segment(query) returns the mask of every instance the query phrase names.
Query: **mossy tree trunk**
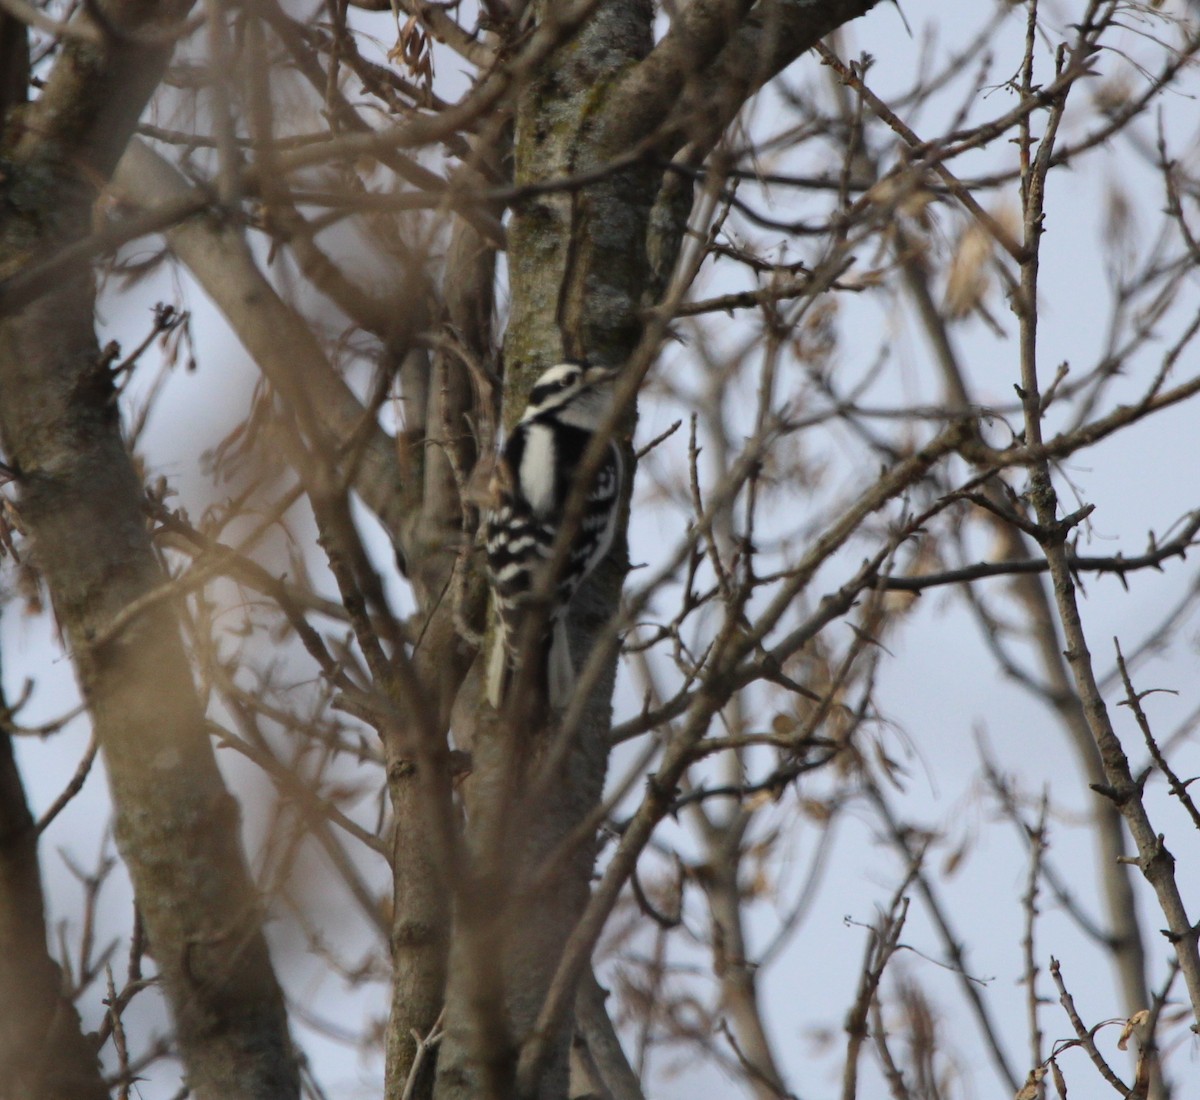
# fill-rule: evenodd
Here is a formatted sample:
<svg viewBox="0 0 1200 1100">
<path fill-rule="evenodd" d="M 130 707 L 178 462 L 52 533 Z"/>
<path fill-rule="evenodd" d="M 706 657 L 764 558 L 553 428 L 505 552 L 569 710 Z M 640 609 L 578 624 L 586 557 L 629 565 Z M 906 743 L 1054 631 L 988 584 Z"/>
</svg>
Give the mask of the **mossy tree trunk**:
<svg viewBox="0 0 1200 1100">
<path fill-rule="evenodd" d="M 82 262 L 31 303 L 0 309 L 0 437 L 19 490 L 19 506 L 102 750 L 113 796 L 116 841 L 133 881 L 135 896 L 175 1024 L 175 1034 L 193 1094 L 206 1100 L 295 1096 L 300 1089 L 283 1004 L 261 930 L 261 911 L 241 850 L 238 809 L 221 781 L 172 602 L 151 599 L 165 579 L 152 546 L 141 484 L 122 436 L 112 377 L 95 335 L 94 275 Z M 0 268 L 9 278 L 90 234 L 92 202 L 111 174 L 167 62 L 172 33 L 188 13 L 190 3 L 129 3 L 104 4 L 104 21 L 77 18 L 38 101 L 6 116 L 6 150 L 0 182 Z"/>
<path fill-rule="evenodd" d="M 538 374 L 566 356 L 620 367 L 638 347 L 648 314 L 671 276 L 691 207 L 691 178 L 663 168 L 677 153 L 700 165 L 749 95 L 827 32 L 870 9 L 876 0 L 792 4 L 693 3 L 659 44 L 653 44 L 654 7 L 646 0 L 613 0 L 600 5 L 578 33 L 533 74 L 517 99 L 514 145 L 514 182 L 521 187 L 580 179 L 579 185 L 548 189 L 517 203 L 509 229 L 507 255 L 511 307 L 503 342 L 504 388 L 502 420 L 511 426 Z M 463 908 L 450 949 L 446 1033 L 438 1058 L 437 1100 L 518 1096 L 517 1061 L 560 969 L 562 951 L 588 899 L 596 852 L 590 843 L 579 844 L 546 875 L 539 870 L 598 805 L 606 776 L 615 658 L 593 692 L 585 714 L 549 782 L 537 786 L 544 800 L 521 815 L 530 827 L 515 838 L 520 851 L 496 875 L 489 855 L 528 788 L 512 777 L 512 755 L 520 755 L 519 777 L 541 773 L 546 731 L 505 729 L 493 714 L 476 721 L 472 739 L 474 773 L 469 788 L 468 847 L 483 865 Z M 618 607 L 627 564 L 623 525 L 614 550 L 573 601 L 569 628 L 577 662 Z M 532 1096 L 552 1100 L 567 1096 L 573 1017 L 559 1019 Z M 508 901 L 519 918 L 494 927 L 492 906 L 518 881 L 533 880 L 536 890 Z M 630 437 L 636 412 L 630 410 L 621 428 Z"/>
</svg>

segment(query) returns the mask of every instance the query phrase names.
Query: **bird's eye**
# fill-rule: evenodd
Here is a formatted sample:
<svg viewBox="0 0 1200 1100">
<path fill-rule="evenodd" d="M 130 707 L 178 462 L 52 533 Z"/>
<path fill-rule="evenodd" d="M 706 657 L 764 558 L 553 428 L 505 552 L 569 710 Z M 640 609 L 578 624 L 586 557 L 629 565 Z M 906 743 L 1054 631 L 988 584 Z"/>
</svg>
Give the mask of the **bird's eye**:
<svg viewBox="0 0 1200 1100">
<path fill-rule="evenodd" d="M 542 382 L 534 387 L 530 396 L 530 403 L 536 405 L 554 395 L 570 388 L 578 384 L 582 376 L 582 372 L 572 371 L 548 381 Z"/>
</svg>

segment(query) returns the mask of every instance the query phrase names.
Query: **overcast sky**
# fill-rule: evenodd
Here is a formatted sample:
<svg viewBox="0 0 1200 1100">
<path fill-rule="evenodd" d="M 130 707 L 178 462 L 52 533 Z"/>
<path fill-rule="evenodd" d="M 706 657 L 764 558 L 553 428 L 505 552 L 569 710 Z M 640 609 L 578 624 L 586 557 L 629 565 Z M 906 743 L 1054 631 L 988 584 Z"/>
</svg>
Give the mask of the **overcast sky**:
<svg viewBox="0 0 1200 1100">
<path fill-rule="evenodd" d="M 1027 852 L 1013 828 L 1000 825 L 980 781 L 980 741 L 1027 792 L 1048 791 L 1061 815 L 1052 824 L 1052 857 L 1095 913 L 1092 843 L 1081 819 L 1092 799 L 1056 724 L 1000 673 L 960 599 L 941 590 L 923 597 L 889 644 L 877 698 L 893 728 L 888 747 L 909 771 L 895 804 L 907 818 L 944 834 L 934 864 L 969 839 L 967 855 L 944 894 L 1017 1066 L 1027 1068 L 1020 946 Z M 837 1094 L 844 1045 L 838 1029 L 858 978 L 866 924 L 896 886 L 903 869 L 864 809 L 843 816 L 821 888 L 799 933 L 763 981 L 766 1015 L 792 1084 L 804 1098 Z M 1160 182 L 1120 140 L 1051 178 L 1043 259 L 1040 355 L 1048 371 L 1062 361 L 1089 366 L 1102 349 L 1108 312 L 1108 281 L 1095 245 L 1114 183 L 1133 200 L 1132 248 L 1145 248 L 1163 201 Z M 1135 554 L 1197 502 L 1194 407 L 1184 405 L 1114 437 L 1069 464 L 1067 473 L 1082 500 L 1096 505 L 1084 552 Z M 239 421 L 256 379 L 242 349 L 195 287 L 184 286 L 201 369 L 175 373 L 145 436 L 151 471 L 165 476 L 194 516 L 225 492 L 204 474 L 200 456 Z M 935 401 L 939 391 L 927 348 L 899 293 L 841 299 L 839 366 L 851 377 L 890 345 L 895 365 L 871 393 L 873 403 Z M 892 5 L 883 4 L 844 33 L 843 48 L 874 55 L 869 84 L 887 101 L 910 87 L 928 23 L 939 25 L 935 56 L 949 56 L 979 30 L 983 6 L 904 0 L 911 39 Z M 1192 561 L 1131 578 L 1128 592 L 1113 578 L 1090 578 L 1082 610 L 1100 669 L 1110 667 L 1114 635 L 1129 652 L 1169 610 L 1195 575 Z M 5 691 L 15 700 L 28 676 L 35 686 L 20 721 L 32 725 L 63 713 L 76 700 L 72 674 L 46 619 L 30 619 L 13 601 L 0 621 Z M 934 963 L 945 955 L 922 907 L 914 902 L 904 939 L 913 949 L 896 963 L 919 979 L 946 1020 L 949 1051 L 974 1083 L 963 1095 L 999 1096 L 952 974 Z M 101 849 L 107 797 L 94 777 L 45 838 L 42 863 L 54 919 L 76 919 L 81 890 L 59 853 L 90 867 Z M 379 982 L 354 991 L 306 958 L 288 928 L 270 929 L 292 998 L 351 1030 L 386 1011 L 386 989 Z M 1039 961 L 1059 957 L 1084 1017 L 1092 1022 L 1121 1013 L 1108 973 L 1073 926 L 1048 902 L 1038 933 Z M 1009 404 L 1017 374 L 1015 327 L 998 297 L 991 304 L 1010 336 L 1003 340 L 978 320 L 964 322 L 953 332 L 981 400 Z M 1192 614 L 1169 648 L 1138 669 L 1139 686 L 1172 689 L 1147 703 L 1157 727 L 1167 731 L 1196 707 L 1196 618 Z M 294 1020 L 302 1044 L 331 1097 L 377 1096 L 382 1067 Z M 36 813 L 64 787 L 87 743 L 86 722 L 50 739 L 17 746 Z M 103 298 L 101 336 L 132 347 L 148 328 L 152 304 L 175 297 L 166 279 Z M 1179 884 L 1193 912 L 1200 906 L 1197 837 L 1153 780 L 1150 809 L 1178 859 Z M 683 528 L 684 514 L 657 506 L 635 509 L 631 559 L 651 563 Z M 666 1100 L 722 1095 L 719 1074 L 662 1056 L 653 1096 Z M 349 955 L 386 952 L 351 911 L 313 890 L 317 918 Z M 1182 155 L 1194 152 L 1197 76 L 1192 72 L 1163 103 L 1165 127 Z M 830 467 L 828 498 L 844 497 L 869 476 L 833 432 L 810 442 Z M 994 84 L 1006 80 L 1020 59 L 1024 11 L 1016 6 L 992 42 Z M 251 849 L 270 799 L 265 783 L 221 755 L 244 804 Z M 781 875 L 783 909 L 801 886 L 817 845 L 818 829 L 797 830 Z M 976 74 L 973 68 L 939 97 L 940 109 L 908 120 L 921 135 L 939 134 Z M 130 893 L 119 873 L 107 884 L 100 910 L 104 929 L 127 929 Z M 687 410 L 660 397 L 643 404 L 638 439 L 645 442 Z M 1179 1096 L 1200 1095 L 1200 1069 L 1191 1050 L 1169 1063 Z M 1098 1080 L 1076 1052 L 1063 1062 L 1080 1095 L 1101 1095 Z M 752 947 L 763 947 L 778 920 L 777 906 L 763 901 L 754 911 Z M 753 330 L 722 315 L 706 325 L 713 339 L 730 347 Z M 1114 387 L 1113 400 L 1136 394 L 1158 364 L 1148 357 Z M 686 346 L 670 345 L 659 367 L 677 377 L 698 369 Z M 974 103 L 967 122 L 1003 112 L 1013 97 L 1001 88 Z M 818 62 L 809 55 L 783 78 L 797 89 L 819 86 Z M 785 106 L 768 92 L 749 125 L 774 129 Z M 1012 153 L 1008 145 L 955 166 L 961 176 L 984 170 Z M 1173 757 L 1180 775 L 1200 774 L 1200 754 L 1190 738 Z M 805 194 L 793 191 L 776 195 L 778 215 L 805 217 Z M 145 1100 L 172 1095 L 178 1082 L 161 1074 L 138 1088 Z M 1062 28 L 1079 4 L 1043 5 L 1047 24 Z M 1071 1034 L 1066 1018 L 1049 1009 L 1043 1018 L 1048 1040 Z M 389 890 L 386 868 L 363 857 L 364 873 L 381 894 Z M 1142 759 L 1128 714 L 1114 712 L 1135 764 Z M 704 275 L 704 294 L 733 288 L 720 265 Z M 155 1001 L 139 998 L 126 1024 L 159 1012 Z M 1198 357 L 1189 351 L 1175 368 L 1178 380 L 1195 374 Z M 687 453 L 682 436 L 666 444 L 656 463 Z M 625 680 L 617 715 L 641 704 Z M 1146 928 L 1162 925 L 1146 889 Z M 376 539 L 379 568 L 389 570 L 390 550 Z M 91 1028 L 98 1022 L 93 996 L 83 1004 Z M 819 1042 L 817 1027 L 835 1028 L 832 1045 Z M 802 149 L 778 168 L 810 163 Z M 1128 50 L 1148 48 L 1131 31 Z M 391 592 L 403 602 L 402 584 L 392 576 Z M 949 235 L 959 224 L 938 211 Z M 124 966 L 125 942 L 117 946 L 116 966 Z M 813 505 L 797 494 L 798 514 Z M 828 789 L 816 776 L 812 793 Z"/>
</svg>

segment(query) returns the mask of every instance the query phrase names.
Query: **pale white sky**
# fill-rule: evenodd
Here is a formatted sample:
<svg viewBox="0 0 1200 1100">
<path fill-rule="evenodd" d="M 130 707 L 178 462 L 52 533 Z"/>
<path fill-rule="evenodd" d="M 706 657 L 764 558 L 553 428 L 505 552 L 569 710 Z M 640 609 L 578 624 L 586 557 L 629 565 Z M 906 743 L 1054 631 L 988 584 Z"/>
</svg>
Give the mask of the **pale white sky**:
<svg viewBox="0 0 1200 1100">
<path fill-rule="evenodd" d="M 923 596 L 901 632 L 891 635 L 878 693 L 882 709 L 897 728 L 888 749 L 907 763 L 911 778 L 896 803 L 909 819 L 946 833 L 933 865 L 967 836 L 974 840 L 968 858 L 942 889 L 975 975 L 988 980 L 985 991 L 1019 1073 L 1027 1070 L 1020 940 L 1026 863 L 1024 847 L 980 790 L 977 735 L 1028 793 L 1046 788 L 1057 807 L 1077 815 L 1095 798 L 1078 774 L 1062 734 L 1048 715 L 999 673 L 961 602 L 949 591 Z M 855 987 L 866 933 L 844 920 L 869 923 L 900 877 L 898 858 L 879 841 L 865 807 L 843 818 L 825 880 L 799 935 L 762 979 L 766 1015 L 793 1088 L 804 1098 L 838 1095 L 843 1044 L 840 1031 L 825 1051 L 811 1040 L 814 1026 L 839 1028 Z M 1064 359 L 1085 369 L 1101 350 L 1108 313 L 1107 279 L 1094 245 L 1114 172 L 1131 197 L 1141 234 L 1151 233 L 1163 203 L 1161 185 L 1120 140 L 1051 177 L 1043 266 L 1040 354 L 1048 374 Z M 1159 534 L 1196 503 L 1194 411 L 1185 405 L 1094 448 L 1067 467 L 1082 498 L 1096 505 L 1086 553 L 1141 552 L 1150 528 Z M 224 494 L 201 473 L 199 456 L 239 420 L 255 378 L 243 351 L 194 287 L 187 287 L 201 370 L 174 376 L 145 441 L 154 472 L 166 475 L 194 516 Z M 850 375 L 888 343 L 896 356 L 872 403 L 936 399 L 937 385 L 926 346 L 897 289 L 894 300 L 841 298 L 842 360 Z M 874 55 L 869 84 L 887 100 L 910 86 L 926 23 L 939 25 L 937 56 L 946 56 L 979 28 L 981 6 L 905 0 L 904 11 L 918 38 L 909 39 L 895 10 L 886 3 L 848 28 L 846 49 Z M 1131 651 L 1185 589 L 1193 565 L 1174 561 L 1164 573 L 1131 577 L 1128 593 L 1112 578 L 1090 578 L 1082 613 L 1100 669 L 1109 668 L 1114 635 Z M 27 675 L 37 682 L 21 721 L 34 724 L 64 711 L 76 697 L 72 675 L 45 620 L 30 620 L 10 603 L 0 624 L 6 692 L 15 699 Z M 100 847 L 107 797 L 95 776 L 46 836 L 42 865 L 54 921 L 75 921 L 81 891 L 57 852 L 90 867 Z M 305 958 L 291 926 L 277 923 L 269 931 L 292 997 L 345 1028 L 387 1012 L 383 984 L 352 990 Z M 1038 960 L 1059 957 L 1085 1019 L 1091 1022 L 1121 1014 L 1107 969 L 1049 902 L 1038 930 Z M 945 1019 L 949 1050 L 971 1081 L 962 1096 L 1000 1096 L 952 975 L 913 952 L 898 963 L 920 981 Z M 1195 707 L 1197 619 L 1192 615 L 1171 648 L 1138 671 L 1138 686 L 1172 688 L 1146 703 L 1156 726 L 1166 731 Z M 964 322 L 954 333 L 980 399 L 1008 403 L 1017 377 L 1015 327 L 997 299 L 992 309 L 1011 334 L 1005 342 L 978 321 Z M 296 1021 L 296 1034 L 331 1097 L 377 1096 L 381 1067 Z M 34 810 L 43 809 L 65 785 L 87 740 L 83 722 L 45 742 L 18 745 Z M 1199 840 L 1154 780 L 1150 811 L 1177 856 L 1180 885 L 1193 912 L 1200 911 Z M 154 281 L 103 303 L 103 336 L 130 346 L 146 331 L 153 302 L 171 297 L 170 286 Z M 1090 911 L 1096 912 L 1090 838 L 1075 818 L 1052 825 L 1052 857 Z M 314 917 L 351 959 L 386 950 L 348 908 L 313 889 Z M 662 1057 L 652 1095 L 658 1100 L 726 1096 L 719 1072 Z M 684 520 L 668 511 L 640 508 L 631 537 L 632 560 L 653 562 Z M 1166 130 L 1182 155 L 1194 151 L 1196 75 L 1162 100 Z M 271 799 L 264 783 L 223 754 L 222 761 L 243 802 L 251 848 Z M 810 443 L 831 463 L 830 491 L 843 496 L 871 474 L 854 466 L 854 451 L 825 433 Z M 1025 15 L 1017 6 L 991 44 L 994 84 L 1010 76 L 1020 57 Z M 936 135 L 976 74 L 968 65 L 960 81 L 912 123 L 921 135 Z M 127 929 L 130 893 L 118 872 L 101 898 L 101 928 Z M 933 960 L 944 954 L 916 898 L 904 941 Z M 784 890 L 798 888 L 817 837 L 812 827 L 799 831 L 791 848 Z M 1200 1095 L 1200 1069 L 1190 1048 L 1169 1063 L 1179 1096 Z M 1078 1095 L 1101 1095 L 1096 1077 L 1077 1051 L 1062 1062 Z M 678 408 L 644 404 L 638 439 L 651 439 L 677 418 Z M 1113 388 L 1113 399 L 1135 396 L 1158 364 L 1147 356 Z M 767 942 L 777 917 L 768 903 L 754 908 L 752 949 Z M 1001 88 L 974 104 L 968 122 L 1002 112 L 1012 98 Z M 804 217 L 819 201 L 781 191 L 774 214 Z M 144 1100 L 171 1096 L 178 1082 L 161 1073 L 138 1088 Z M 1189 740 L 1173 758 L 1180 775 L 1200 774 L 1200 754 Z M 811 86 L 819 62 L 810 55 L 785 78 L 799 89 Z M 1134 761 L 1142 760 L 1131 720 L 1123 707 L 1113 713 Z M 1047 1039 L 1069 1037 L 1069 1023 L 1051 1007 L 1042 1016 Z M 126 1022 L 131 1029 L 160 1012 L 153 999 L 138 998 Z M 1049 25 L 1061 28 L 1082 4 L 1042 5 Z M 772 129 L 783 107 L 768 95 L 751 124 Z M 744 339 L 747 331 L 722 316 L 709 325 L 717 340 Z M 389 889 L 385 867 L 363 856 L 363 872 L 382 894 Z M 1007 155 L 1007 147 L 955 165 L 966 176 Z M 689 370 L 687 347 L 666 349 L 661 369 Z M 1153 951 L 1162 920 L 1142 889 Z M 1192 350 L 1176 365 L 1176 379 L 1192 376 L 1200 362 Z M 705 294 L 729 290 L 720 266 L 705 282 Z M 869 1077 L 860 1100 L 885 1095 L 880 1079 Z M 628 689 L 618 697 L 618 716 L 641 703 Z M 94 995 L 83 1003 L 89 1027 L 98 1022 Z M 658 456 L 687 453 L 681 436 Z M 936 216 L 949 237 L 958 224 L 941 211 Z M 1076 134 L 1086 111 L 1064 126 L 1066 139 Z M 389 569 L 390 550 L 376 546 L 380 569 Z M 126 948 L 122 940 L 113 959 L 120 973 Z M 1132 32 L 1126 47 L 1147 49 Z M 325 872 L 313 860 L 314 887 Z M 803 782 L 819 794 L 823 778 Z M 1077 88 L 1077 111 L 1090 92 Z M 1100 1041 L 1112 1050 L 1115 1030 Z"/>
</svg>

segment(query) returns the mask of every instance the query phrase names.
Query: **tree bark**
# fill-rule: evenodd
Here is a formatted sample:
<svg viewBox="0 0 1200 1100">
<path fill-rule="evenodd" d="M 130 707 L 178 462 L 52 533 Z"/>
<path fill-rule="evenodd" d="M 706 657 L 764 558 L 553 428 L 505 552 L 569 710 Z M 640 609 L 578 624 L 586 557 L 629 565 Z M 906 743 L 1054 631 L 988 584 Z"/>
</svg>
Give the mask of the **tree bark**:
<svg viewBox="0 0 1200 1100">
<path fill-rule="evenodd" d="M 44 905 L 37 854 L 37 836 L 14 757 L 12 742 L 7 732 L 0 731 L 0 1003 L 5 1006 L 0 1015 L 0 1074 L 4 1095 L 12 1100 L 107 1100 L 109 1094 L 100 1074 L 94 1045 L 84 1037 L 76 1007 L 64 994 L 62 972 L 47 950 Z"/>
<path fill-rule="evenodd" d="M 645 142 L 646 149 L 674 151 L 707 108 L 655 133 L 656 127 L 671 115 L 681 88 L 699 89 L 711 64 L 725 83 L 712 90 L 723 127 L 746 97 L 830 29 L 872 7 L 875 0 L 796 4 L 794 10 L 758 4 L 769 17 L 764 26 L 751 17 L 738 29 L 749 5 L 696 3 L 678 21 L 678 30 L 652 50 L 653 7 L 645 0 L 620 0 L 600 6 L 585 26 L 532 77 L 517 101 L 514 181 L 518 186 L 600 171 L 600 179 L 574 191 L 546 192 L 516 205 L 507 240 L 511 311 L 505 339 L 504 422 L 512 424 L 539 372 L 568 355 L 619 366 L 641 339 L 649 288 L 663 284 L 686 224 L 685 216 L 652 219 L 663 171 L 647 159 L 605 175 L 601 171 Z M 533 896 L 509 899 L 517 918 L 487 941 L 487 913 L 462 912 L 451 948 L 446 1037 L 439 1055 L 438 1100 L 499 1095 L 512 1086 L 502 1067 L 527 1038 L 555 974 L 565 944 L 587 901 L 594 857 L 591 845 L 580 845 Z M 615 661 L 600 684 L 530 831 L 515 840 L 521 851 L 507 872 L 517 878 L 533 873 L 599 802 L 605 780 Z M 537 741 L 481 720 L 474 745 L 468 841 L 477 858 L 488 851 L 489 835 L 505 827 L 506 800 L 525 794 L 499 781 L 515 752 L 532 756 L 522 767 L 537 768 Z M 582 587 L 572 604 L 568 630 L 577 659 L 589 652 L 598 633 L 617 607 L 627 567 L 623 521 L 615 549 Z M 566 1096 L 571 1029 L 569 1019 L 560 1028 L 535 1095 L 550 1100 Z M 732 49 L 757 49 L 762 57 L 747 75 L 719 62 Z M 485 880 L 475 888 L 484 899 L 510 891 L 511 883 Z M 503 989 L 503 1020 L 487 1019 L 496 985 Z M 482 979 L 478 967 L 484 958 L 496 973 Z M 480 947 L 480 937 L 495 946 L 495 956 Z M 632 414 L 622 429 L 633 433 Z M 667 206 L 685 207 L 676 196 Z"/>
<path fill-rule="evenodd" d="M 485 595 L 478 572 L 455 572 L 463 544 L 463 504 L 459 480 L 475 467 L 477 442 L 469 427 L 476 396 L 468 371 L 455 351 L 443 345 L 431 358 L 421 357 L 429 378 L 404 399 L 410 407 L 423 392 L 423 415 L 409 472 L 423 474 L 413 488 L 415 521 L 405 529 L 413 584 L 421 612 L 421 644 L 412 655 L 419 678 L 437 704 L 437 733 L 445 739 L 456 698 L 478 649 L 460 632 L 461 621 L 478 631 L 484 615 Z M 400 1100 L 419 1050 L 413 1036 L 428 1036 L 441 1014 L 445 998 L 452 915 L 450 869 L 440 866 L 419 784 L 432 785 L 438 799 L 450 800 L 449 775 L 424 775 L 418 760 L 406 759 L 389 765 L 389 786 L 394 818 L 393 978 L 385 1093 L 388 1100 Z M 495 252 L 474 227 L 460 219 L 454 224 L 443 283 L 448 336 L 479 364 L 491 363 Z M 410 1094 L 417 1100 L 431 1097 L 435 1081 L 431 1057 Z M 469 730 L 456 730 L 461 748 Z"/>
<path fill-rule="evenodd" d="M 655 189 L 652 170 L 637 166 L 578 192 L 543 194 L 515 208 L 507 254 L 512 307 L 505 341 L 505 421 L 512 422 L 538 372 L 567 355 L 587 355 L 596 361 L 619 364 L 634 346 L 641 332 L 640 301 L 646 273 L 645 234 Z M 501 1094 L 515 1066 L 515 1052 L 535 1020 L 569 934 L 587 900 L 594 853 L 585 845 L 536 896 L 511 897 L 512 881 L 487 881 L 491 867 L 481 867 L 474 912 L 461 911 L 451 951 L 446 1036 L 440 1055 L 436 1095 L 442 1100 Z M 517 185 L 572 175 L 598 165 L 595 129 L 613 74 L 646 56 L 650 48 L 651 6 L 643 0 L 621 0 L 601 6 L 568 46 L 531 79 L 519 98 L 514 143 Z M 597 693 L 546 803 L 536 808 L 536 823 L 514 840 L 521 852 L 507 864 L 513 877 L 529 875 L 598 802 L 604 782 L 613 669 Z M 474 738 L 468 842 L 475 858 L 483 861 L 497 830 L 506 830 L 516 792 L 495 778 L 506 773 L 512 751 L 525 751 L 492 721 L 480 721 Z M 624 573 L 623 548 L 598 570 L 573 602 L 572 645 L 577 656 L 589 651 L 591 639 L 617 604 Z M 569 1019 L 562 1027 L 537 1095 L 558 1100 L 567 1095 L 571 1028 Z M 507 899 L 514 915 L 502 929 L 488 928 L 487 897 Z M 491 976 L 478 973 L 484 941 L 495 943 Z M 503 988 L 502 1005 L 483 1003 L 482 987 Z"/>
<path fill-rule="evenodd" d="M 94 333 L 94 281 L 89 269 L 76 269 L 36 301 L 0 319 L 0 436 L 19 485 L 19 506 L 103 751 L 113 798 L 116 841 L 128 869 L 175 1026 L 191 1092 L 202 1099 L 297 1096 L 298 1080 L 282 1000 L 261 930 L 261 909 L 240 848 L 237 807 L 221 782 L 172 604 L 158 599 L 117 623 L 117 618 L 164 583 L 142 509 L 142 488 L 124 443 L 113 385 Z M 29 108 L 1 182 L 0 267 L 8 276 L 88 234 L 93 199 L 113 169 L 168 59 L 172 37 L 189 4 L 104 4 L 101 23 L 82 15 L 76 23 L 89 33 L 68 38 L 39 100 Z"/>
</svg>

